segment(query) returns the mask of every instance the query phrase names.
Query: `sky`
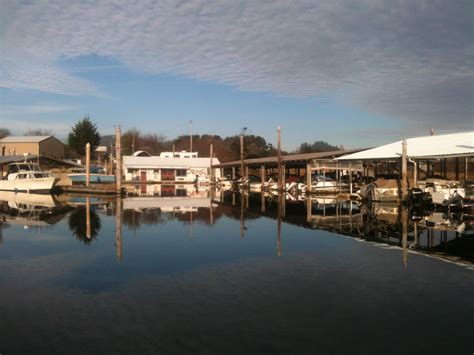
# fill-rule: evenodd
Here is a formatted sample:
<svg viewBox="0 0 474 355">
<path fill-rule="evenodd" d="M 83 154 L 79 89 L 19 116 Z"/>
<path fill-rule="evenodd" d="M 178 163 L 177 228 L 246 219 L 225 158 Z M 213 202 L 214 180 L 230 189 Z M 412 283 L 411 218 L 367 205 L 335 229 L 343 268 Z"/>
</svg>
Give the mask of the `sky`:
<svg viewBox="0 0 474 355">
<path fill-rule="evenodd" d="M 26 1 L 0 0 L 0 127 L 8 128 L 15 134 L 22 134 L 29 129 L 40 128 L 51 130 L 58 138 L 65 138 L 75 122 L 88 115 L 103 134 L 111 134 L 118 123 L 125 130 L 135 127 L 145 133 L 162 134 L 169 138 L 189 133 L 191 120 L 194 134 L 212 133 L 224 136 L 239 134 L 244 126 L 250 134 L 260 135 L 275 145 L 277 125 L 281 125 L 283 149 L 294 150 L 302 143 L 322 140 L 349 148 L 374 146 L 403 138 L 426 135 L 432 127 L 438 133 L 474 130 L 474 3 L 470 0 L 358 0 L 305 1 L 271 0 L 175 0 L 108 0 L 100 1 L 36 0 Z"/>
</svg>

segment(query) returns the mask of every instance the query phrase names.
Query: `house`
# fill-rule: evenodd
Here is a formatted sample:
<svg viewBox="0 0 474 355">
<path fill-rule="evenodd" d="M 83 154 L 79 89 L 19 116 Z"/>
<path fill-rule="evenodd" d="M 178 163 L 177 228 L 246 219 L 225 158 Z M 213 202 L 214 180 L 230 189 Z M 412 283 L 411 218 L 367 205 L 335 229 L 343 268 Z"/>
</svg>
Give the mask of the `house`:
<svg viewBox="0 0 474 355">
<path fill-rule="evenodd" d="M 2 156 L 25 155 L 23 154 L 32 155 L 39 155 L 56 159 L 62 159 L 65 155 L 65 147 L 63 143 L 53 136 L 9 136 L 0 140 L 0 155 Z"/>
<path fill-rule="evenodd" d="M 208 182 L 210 177 L 211 158 L 199 158 L 197 153 L 193 152 L 191 153 L 183 151 L 178 153 L 170 152 L 164 152 L 157 156 L 152 156 L 144 151 L 139 151 L 130 156 L 123 156 L 123 164 L 125 181 L 146 183 L 149 182 L 160 182 L 165 183 L 184 182 L 193 183 L 197 177 L 200 182 Z M 217 158 L 212 158 L 212 165 L 216 165 L 220 163 Z M 220 177 L 220 171 L 217 169 L 215 177 Z"/>
</svg>

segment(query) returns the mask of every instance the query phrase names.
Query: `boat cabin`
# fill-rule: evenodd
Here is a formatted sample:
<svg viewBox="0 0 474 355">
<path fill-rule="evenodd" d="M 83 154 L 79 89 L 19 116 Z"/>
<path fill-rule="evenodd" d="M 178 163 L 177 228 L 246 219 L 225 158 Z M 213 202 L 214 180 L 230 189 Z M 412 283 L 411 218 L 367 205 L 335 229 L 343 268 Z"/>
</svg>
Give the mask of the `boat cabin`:
<svg viewBox="0 0 474 355">
<path fill-rule="evenodd" d="M 8 165 L 8 169 L 7 173 L 3 179 L 5 180 L 24 179 L 29 179 L 42 178 L 49 177 L 49 174 L 44 172 L 40 169 L 38 164 L 34 163 L 27 163 L 12 163 Z"/>
</svg>

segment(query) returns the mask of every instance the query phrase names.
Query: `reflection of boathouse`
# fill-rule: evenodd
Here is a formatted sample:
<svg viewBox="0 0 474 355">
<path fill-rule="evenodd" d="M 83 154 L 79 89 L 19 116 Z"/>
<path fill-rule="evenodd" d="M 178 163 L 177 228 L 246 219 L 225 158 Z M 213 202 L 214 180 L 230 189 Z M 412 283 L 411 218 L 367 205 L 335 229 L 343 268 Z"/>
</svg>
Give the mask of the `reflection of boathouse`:
<svg viewBox="0 0 474 355">
<path fill-rule="evenodd" d="M 164 182 L 169 183 L 178 182 L 194 182 L 197 175 L 200 182 L 205 182 L 209 181 L 211 162 L 211 158 L 199 158 L 195 152 L 181 152 L 177 153 L 169 152 L 164 152 L 157 156 L 152 156 L 146 152 L 142 151 L 138 151 L 131 156 L 124 156 L 123 160 L 125 181 L 130 181 L 143 183 L 152 182 Z M 218 158 L 212 158 L 212 165 L 220 164 Z M 216 171 L 216 177 L 219 177 L 219 171 Z"/>
</svg>

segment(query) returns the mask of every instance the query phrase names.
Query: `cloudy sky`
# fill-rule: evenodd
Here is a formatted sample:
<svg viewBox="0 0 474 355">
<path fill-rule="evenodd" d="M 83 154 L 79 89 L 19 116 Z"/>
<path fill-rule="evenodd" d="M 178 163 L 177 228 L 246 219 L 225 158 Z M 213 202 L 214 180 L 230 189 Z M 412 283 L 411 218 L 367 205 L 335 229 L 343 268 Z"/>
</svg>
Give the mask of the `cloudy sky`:
<svg viewBox="0 0 474 355">
<path fill-rule="evenodd" d="M 23 1 L 1 0 L 0 31 L 0 125 L 18 134 L 35 127 L 51 129 L 60 137 L 65 136 L 73 123 L 87 114 L 98 124 L 103 134 L 111 133 L 115 124 L 120 123 L 124 128 L 137 127 L 143 131 L 161 133 L 170 138 L 187 132 L 190 119 L 196 133 L 237 134 L 243 126 L 274 143 L 276 125 L 281 125 L 285 149 L 293 149 L 302 141 L 325 140 L 350 147 L 373 145 L 400 138 L 426 134 L 433 127 L 440 133 L 474 129 L 474 6 L 471 0 L 361 0 L 293 1 L 197 0 L 193 1 L 153 0 L 124 1 L 116 0 L 93 1 L 41 0 Z"/>
</svg>

